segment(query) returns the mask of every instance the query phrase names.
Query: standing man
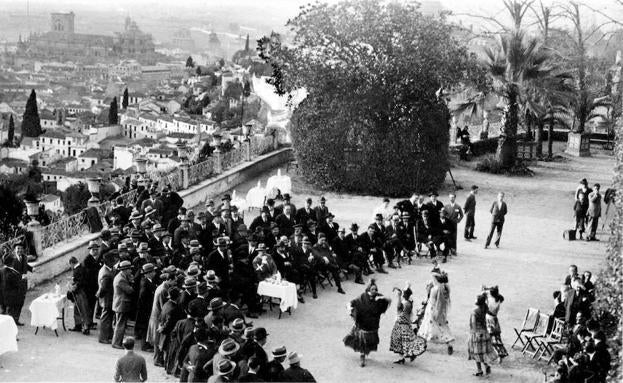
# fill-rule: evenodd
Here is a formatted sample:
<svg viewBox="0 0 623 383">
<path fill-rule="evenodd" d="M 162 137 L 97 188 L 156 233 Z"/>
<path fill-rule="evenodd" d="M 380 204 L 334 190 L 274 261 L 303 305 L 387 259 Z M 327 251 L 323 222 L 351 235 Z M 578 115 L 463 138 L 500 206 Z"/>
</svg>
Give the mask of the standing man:
<svg viewBox="0 0 623 383">
<path fill-rule="evenodd" d="M 457 255 L 457 237 L 458 223 L 463 219 L 464 215 L 463 209 L 456 202 L 456 193 L 450 193 L 449 198 L 450 202 L 446 205 L 445 205 L 443 209 L 452 229 L 449 235 L 449 246 L 451 254 Z"/>
<path fill-rule="evenodd" d="M 504 196 L 505 196 L 503 192 L 499 192 L 497 197 L 497 201 L 493 203 L 490 209 L 490 213 L 492 214 L 492 221 L 490 231 L 487 237 L 486 242 L 484 248 L 487 249 L 490 244 L 494 231 L 498 232 L 497 233 L 497 237 L 495 243 L 496 247 L 499 247 L 500 240 L 505 219 L 505 215 L 507 214 L 507 205 L 504 201 Z"/>
<path fill-rule="evenodd" d="M 112 321 L 113 313 L 112 309 L 114 292 L 113 285 L 114 274 L 113 273 L 112 268 L 115 262 L 114 253 L 108 252 L 103 255 L 104 264 L 100 269 L 98 275 L 98 288 L 96 295 L 101 309 L 100 320 L 100 324 L 99 343 L 106 344 L 112 344 L 112 334 L 113 336 Z"/>
<path fill-rule="evenodd" d="M 24 324 L 19 321 L 20 314 L 24 303 L 28 286 L 27 275 L 26 277 L 27 271 L 34 272 L 34 268 L 28 264 L 28 261 L 24 246 L 21 242 L 17 242 L 19 243 L 14 244 L 14 250 L 13 269 L 20 273 L 21 277 L 20 288 L 19 292 L 20 296 L 20 303 L 14 306 L 15 311 L 13 315 L 17 326 L 23 326 Z"/>
<path fill-rule="evenodd" d="M 124 336 L 127 322 L 132 311 L 132 305 L 134 293 L 134 289 L 132 286 L 132 266 L 130 262 L 126 260 L 121 262 L 118 267 L 119 272 L 115 277 L 113 281 L 113 310 L 115 313 L 115 326 L 112 344 L 112 347 L 118 349 L 122 349 L 122 340 Z M 134 342 L 132 339 L 132 348 Z"/>
<path fill-rule="evenodd" d="M 146 341 L 147 331 L 153 303 L 155 291 L 157 286 L 154 279 L 156 273 L 155 266 L 151 263 L 147 263 L 142 265 L 140 274 L 143 275 L 141 279 L 137 304 L 136 316 L 134 332 L 137 339 L 142 341 L 141 350 L 150 352 L 153 351 L 153 346 Z"/>
<path fill-rule="evenodd" d="M 86 292 L 87 290 L 87 273 L 84 267 L 78 262 L 77 258 L 72 256 L 69 261 L 69 264 L 72 269 L 72 275 L 71 296 L 75 305 L 74 310 L 74 328 L 70 329 L 70 331 L 82 332 L 85 335 L 89 335 L 92 319 L 92 313 L 88 301 Z"/>
<path fill-rule="evenodd" d="M 602 197 L 600 193 L 600 183 L 595 183 L 593 190 L 588 197 L 589 202 L 589 206 L 587 212 L 588 219 L 589 225 L 589 233 L 586 239 L 588 241 L 597 241 L 596 234 L 599 219 L 601 215 L 601 205 Z"/>
<path fill-rule="evenodd" d="M 117 360 L 115 368 L 114 381 L 117 382 L 143 382 L 147 381 L 147 371 L 145 359 L 142 356 L 135 354 L 133 350 L 135 342 L 132 337 L 126 337 L 123 341 L 123 347 L 126 351 L 124 356 Z"/>
<path fill-rule="evenodd" d="M 475 226 L 475 217 L 476 199 L 476 195 L 478 191 L 478 185 L 472 185 L 470 193 L 467 197 L 463 208 L 466 218 L 464 233 L 465 240 L 470 241 L 473 239 L 478 239 L 473 234 Z"/>
</svg>

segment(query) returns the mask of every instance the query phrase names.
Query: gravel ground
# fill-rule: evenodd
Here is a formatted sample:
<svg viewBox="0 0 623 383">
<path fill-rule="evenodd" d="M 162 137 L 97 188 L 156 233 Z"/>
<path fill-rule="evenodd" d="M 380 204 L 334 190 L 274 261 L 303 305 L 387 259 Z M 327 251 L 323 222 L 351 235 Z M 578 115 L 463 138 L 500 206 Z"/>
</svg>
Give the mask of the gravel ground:
<svg viewBox="0 0 623 383">
<path fill-rule="evenodd" d="M 334 288 L 319 289 L 319 299 L 314 300 L 310 297 L 290 316 L 286 315 L 279 321 L 276 312 L 270 312 L 254 322 L 267 328 L 269 333 L 267 349 L 284 344 L 290 350 L 303 354 L 302 365 L 310 370 L 319 382 L 360 382 L 417 380 L 423 382 L 472 382 L 480 379 L 471 376 L 476 367 L 467 358 L 468 317 L 481 286 L 497 284 L 506 299 L 499 316 L 507 348 L 513 340 L 512 327 L 519 326 L 528 307 L 536 307 L 548 312 L 552 309 L 551 293 L 560 286 L 569 264 L 577 264 L 580 270 L 591 270 L 596 274 L 602 262 L 607 234 L 600 233 L 601 242 L 567 242 L 562 239 L 562 230 L 573 227 L 572 199 L 578 180 L 585 177 L 591 182 L 601 182 L 603 191 L 610 183 L 613 164 L 612 157 L 598 154 L 590 158 L 563 160 L 534 166 L 535 176 L 531 178 L 511 178 L 487 175 L 472 171 L 469 164 L 453 168 L 453 176 L 466 189 L 472 184 L 480 185 L 476 218 L 476 240 L 472 242 L 459 241 L 459 255 L 443 266 L 450 278 L 452 306 L 449 312 L 450 327 L 456 338 L 454 355 L 448 356 L 444 346 L 430 344 L 427 352 L 410 364 L 401 366 L 390 363 L 397 357 L 389 351 L 389 337 L 395 317 L 395 302 L 381 320 L 379 352 L 373 353 L 367 367 L 360 369 L 357 354 L 344 347 L 341 340 L 353 324 L 345 309 L 347 302 L 362 292 L 362 287 L 349 281 L 344 284 L 347 295 L 337 294 Z M 87 337 L 74 333 L 60 331 L 58 339 L 51 331 L 44 329 L 34 336 L 34 328 L 27 325 L 19 331 L 19 352 L 0 356 L 0 381 L 111 381 L 115 361 L 123 352 L 97 343 L 96 332 Z M 357 222 L 361 226 L 371 221 L 371 211 L 380 203 L 380 198 L 326 193 L 327 204 L 342 226 Z M 544 364 L 530 361 L 514 349 L 502 365 L 495 365 L 488 381 L 503 382 L 541 382 Z M 430 262 L 419 260 L 413 264 L 376 277 L 381 293 L 390 294 L 393 286 L 402 286 L 405 280 L 411 281 L 416 302 L 423 298 L 426 281 L 430 278 Z M 499 189 L 506 192 L 509 209 L 500 249 L 483 250 L 489 220 L 488 209 Z M 293 174 L 294 203 L 300 207 L 308 195 L 317 200 L 322 193 L 304 183 L 300 176 Z M 28 305 L 33 298 L 52 289 L 52 281 L 30 291 L 21 320 L 29 324 Z M 150 381 L 174 381 L 159 369 L 148 363 Z M 256 184 L 256 179 L 237 188 L 238 193 L 243 193 Z M 440 199 L 445 202 L 452 185 L 448 179 Z M 457 200 L 463 204 L 467 190 L 459 190 Z M 263 184 L 275 170 L 259 177 Z M 247 214 L 247 221 L 257 214 L 257 210 Z M 74 324 L 70 317 L 67 327 Z"/>
</svg>

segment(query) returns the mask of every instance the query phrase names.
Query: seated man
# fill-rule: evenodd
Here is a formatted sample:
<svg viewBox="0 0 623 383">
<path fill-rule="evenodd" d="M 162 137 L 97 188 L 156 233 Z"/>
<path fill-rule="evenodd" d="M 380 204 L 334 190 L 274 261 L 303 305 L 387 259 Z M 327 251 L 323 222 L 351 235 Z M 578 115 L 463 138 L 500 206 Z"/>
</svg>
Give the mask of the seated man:
<svg viewBox="0 0 623 383">
<path fill-rule="evenodd" d="M 426 210 L 422 210 L 422 223 L 419 227 L 418 240 L 423 243 L 428 247 L 430 254 L 431 258 L 435 258 L 440 250 L 441 252 L 441 246 L 444 242 L 444 236 L 442 228 L 435 224 L 430 217 L 430 213 Z"/>
<path fill-rule="evenodd" d="M 354 222 L 350 227 L 350 233 L 346 236 L 345 240 L 356 264 L 358 266 L 362 269 L 364 275 L 368 275 L 373 273 L 373 272 L 368 261 L 367 256 L 364 252 L 362 246 L 360 245 L 360 241 L 358 233 L 358 225 Z"/>
<path fill-rule="evenodd" d="M 295 241 L 290 246 L 289 251 L 292 257 L 293 267 L 299 277 L 299 291 L 302 292 L 302 287 L 307 283 L 311 288 L 314 299 L 317 298 L 315 278 L 309 259 L 311 255 L 311 243 L 307 237 L 302 237 L 302 234 L 294 234 Z M 304 300 L 301 294 L 299 293 L 299 301 L 304 304 Z"/>
<path fill-rule="evenodd" d="M 289 240 L 286 236 L 282 236 L 277 245 L 272 255 L 272 257 L 279 271 L 284 279 L 299 286 L 301 286 L 303 282 L 301 276 L 294 266 L 294 260 L 292 255 L 290 252 Z M 298 296 L 298 300 L 304 302 L 304 301 L 301 295 L 302 293 L 300 288 L 297 289 Z"/>
<path fill-rule="evenodd" d="M 400 238 L 401 234 L 404 230 L 398 214 L 394 214 L 391 218 L 390 223 L 386 227 L 384 250 L 387 257 L 390 268 L 395 268 L 394 260 L 395 260 L 400 268 L 400 260 L 404 247 Z"/>
<path fill-rule="evenodd" d="M 363 251 L 365 255 L 372 258 L 372 261 L 376 267 L 377 271 L 381 273 L 388 273 L 383 269 L 384 259 L 381 241 L 376 233 L 376 229 L 375 224 L 368 225 L 368 231 L 359 237 L 359 244 Z"/>
<path fill-rule="evenodd" d="M 256 249 L 258 254 L 253 261 L 253 267 L 257 276 L 259 281 L 264 281 L 262 280 L 268 279 L 277 274 L 278 270 L 276 265 L 271 255 L 267 253 L 267 249 L 265 243 L 260 243 Z"/>
<path fill-rule="evenodd" d="M 342 270 L 354 272 L 355 277 L 355 283 L 363 284 L 361 266 L 357 264 L 345 235 L 345 228 L 339 228 L 337 232 L 337 237 L 332 241 L 331 246 L 336 256 L 338 264 Z M 361 255 L 361 252 L 357 253 Z"/>
<path fill-rule="evenodd" d="M 401 216 L 402 224 L 401 229 L 398 234 L 399 239 L 404 247 L 404 251 L 408 259 L 409 265 L 412 260 L 412 256 L 415 252 L 416 247 L 415 236 L 416 232 L 415 225 L 411 219 L 410 213 L 405 211 Z"/>
<path fill-rule="evenodd" d="M 318 242 L 312 249 L 312 261 L 311 259 L 312 269 L 319 274 L 331 273 L 332 276 L 338 289 L 338 293 L 345 294 L 344 290 L 342 288 L 339 273 L 340 268 L 339 267 L 335 256 L 328 245 L 326 235 L 323 233 L 318 233 Z"/>
</svg>

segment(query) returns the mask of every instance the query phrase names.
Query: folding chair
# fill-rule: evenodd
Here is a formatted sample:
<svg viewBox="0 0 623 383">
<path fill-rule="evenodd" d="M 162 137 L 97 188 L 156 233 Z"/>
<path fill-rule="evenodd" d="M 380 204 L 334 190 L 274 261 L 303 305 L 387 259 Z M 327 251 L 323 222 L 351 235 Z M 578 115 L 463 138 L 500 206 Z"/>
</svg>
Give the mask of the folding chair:
<svg viewBox="0 0 623 383">
<path fill-rule="evenodd" d="M 539 344 L 539 348 L 535 354 L 535 358 L 539 360 L 546 360 L 548 364 L 551 362 L 557 345 L 562 345 L 564 336 L 565 322 L 559 319 L 554 318 L 554 323 L 552 328 L 550 332 L 547 337 L 541 340 L 538 339 L 534 341 Z"/>
<path fill-rule="evenodd" d="M 542 338 L 546 338 L 548 334 L 548 323 L 550 319 L 550 315 L 540 313 L 537 324 L 533 331 L 528 331 L 524 333 L 525 340 L 525 344 L 522 350 L 522 354 L 526 355 L 526 354 L 534 358 L 536 354 L 539 350 L 540 346 L 536 341 Z"/>
<path fill-rule="evenodd" d="M 511 346 L 511 350 L 517 342 L 521 342 L 521 348 L 525 347 L 525 342 L 523 338 L 525 332 L 533 331 L 536 327 L 539 315 L 539 310 L 534 308 L 529 308 L 524 319 L 520 329 L 514 328 L 515 334 L 516 332 L 517 337 Z"/>
</svg>

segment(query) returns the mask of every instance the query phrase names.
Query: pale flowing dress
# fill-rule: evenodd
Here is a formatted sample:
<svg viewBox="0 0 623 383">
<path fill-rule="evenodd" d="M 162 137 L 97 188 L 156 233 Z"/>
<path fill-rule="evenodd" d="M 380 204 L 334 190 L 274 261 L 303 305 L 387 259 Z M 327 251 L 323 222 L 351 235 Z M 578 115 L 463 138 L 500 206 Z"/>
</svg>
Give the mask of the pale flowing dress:
<svg viewBox="0 0 623 383">
<path fill-rule="evenodd" d="M 451 342 L 455 339 L 450 330 L 447 315 L 450 305 L 450 289 L 448 284 L 438 282 L 434 277 L 432 283 L 422 323 L 417 334 L 429 342 L 438 343 L 447 343 Z"/>
</svg>

